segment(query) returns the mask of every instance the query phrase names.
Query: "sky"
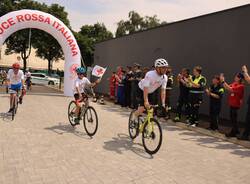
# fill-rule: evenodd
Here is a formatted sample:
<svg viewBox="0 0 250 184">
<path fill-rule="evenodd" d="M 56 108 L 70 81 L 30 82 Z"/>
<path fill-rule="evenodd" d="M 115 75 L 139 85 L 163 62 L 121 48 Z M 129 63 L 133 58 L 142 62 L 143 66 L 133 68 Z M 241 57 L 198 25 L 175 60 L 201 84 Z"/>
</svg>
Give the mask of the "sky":
<svg viewBox="0 0 250 184">
<path fill-rule="evenodd" d="M 39 2 L 43 2 L 49 5 L 55 3 L 59 4 L 65 7 L 65 9 L 68 13 L 69 21 L 70 19 L 71 26 L 75 31 L 79 31 L 81 26 L 87 24 L 93 24 L 99 22 L 105 24 L 108 29 L 114 33 L 117 27 L 117 23 L 121 20 L 125 20 L 128 19 L 128 12 L 133 10 L 137 12 L 143 16 L 151 16 L 156 15 L 161 21 L 172 22 L 210 13 L 243 5 L 250 4 L 250 0 L 36 0 Z"/>
</svg>

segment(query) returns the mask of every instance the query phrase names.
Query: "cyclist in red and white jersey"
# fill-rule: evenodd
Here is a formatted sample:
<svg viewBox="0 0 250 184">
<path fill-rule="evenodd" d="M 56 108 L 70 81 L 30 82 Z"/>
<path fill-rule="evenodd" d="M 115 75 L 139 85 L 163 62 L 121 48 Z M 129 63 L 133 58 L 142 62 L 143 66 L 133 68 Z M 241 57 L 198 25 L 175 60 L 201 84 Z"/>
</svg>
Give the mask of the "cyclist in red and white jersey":
<svg viewBox="0 0 250 184">
<path fill-rule="evenodd" d="M 10 98 L 10 108 L 8 112 L 12 112 L 13 108 L 12 110 L 13 104 L 13 100 L 17 92 L 21 90 L 22 92 L 20 97 L 19 98 L 19 103 L 22 104 L 23 97 L 25 93 L 25 87 L 24 78 L 24 74 L 22 70 L 20 70 L 20 65 L 19 63 L 15 63 L 12 65 L 12 69 L 9 70 L 7 76 L 7 83 L 9 88 Z"/>
</svg>

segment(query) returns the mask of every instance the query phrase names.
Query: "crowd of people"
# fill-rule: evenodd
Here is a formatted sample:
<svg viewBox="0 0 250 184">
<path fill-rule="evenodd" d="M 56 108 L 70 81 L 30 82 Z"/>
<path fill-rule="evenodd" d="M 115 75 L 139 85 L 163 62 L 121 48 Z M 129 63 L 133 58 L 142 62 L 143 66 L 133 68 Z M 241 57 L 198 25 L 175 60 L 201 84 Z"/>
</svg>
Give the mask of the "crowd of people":
<svg viewBox="0 0 250 184">
<path fill-rule="evenodd" d="M 235 75 L 233 83 L 227 83 L 223 74 L 214 75 L 211 83 L 207 81 L 206 77 L 202 75 L 202 66 L 195 66 L 191 72 L 189 68 L 183 68 L 175 78 L 172 73 L 172 69 L 169 65 L 166 70 L 167 81 L 167 85 L 165 89 L 166 99 L 165 103 L 160 100 L 160 89 L 149 95 L 150 100 L 150 104 L 155 104 L 164 105 L 166 109 L 166 116 L 169 117 L 171 108 L 170 105 L 170 93 L 173 86 L 179 86 L 179 91 L 178 102 L 174 107 L 176 115 L 173 119 L 176 122 L 181 121 L 183 114 L 186 118 L 186 123 L 192 126 L 197 126 L 199 122 L 199 109 L 202 104 L 204 96 L 205 95 L 209 96 L 209 106 L 210 124 L 209 129 L 211 130 L 218 131 L 219 119 L 222 106 L 222 99 L 226 91 L 228 92 L 227 96 L 230 113 L 230 117 L 232 128 L 230 132 L 225 135 L 228 137 L 236 137 L 239 139 L 248 140 L 250 131 L 250 96 L 248 100 L 248 109 L 246 117 L 245 130 L 243 134 L 239 134 L 238 119 L 238 110 L 243 107 L 243 103 L 245 84 L 250 83 L 250 79 L 247 68 L 246 66 L 242 66 L 241 71 Z M 138 99 L 138 94 L 140 91 L 139 83 L 149 71 L 154 71 L 156 66 L 148 67 L 143 67 L 137 63 L 132 66 L 128 66 L 125 68 L 118 66 L 116 71 L 113 72 L 109 79 L 110 98 L 114 100 L 116 104 L 119 104 L 123 107 L 128 107 L 133 109 L 137 109 L 140 102 Z"/>
<path fill-rule="evenodd" d="M 111 99 L 115 100 L 115 104 L 119 104 L 123 107 L 129 107 L 135 110 L 138 106 L 138 100 L 136 99 L 136 95 L 139 89 L 138 83 L 144 78 L 147 72 L 151 70 L 154 70 L 155 68 L 153 65 L 150 69 L 150 67 L 143 67 L 139 64 L 135 62 L 133 66 L 127 66 L 126 69 L 120 66 L 117 67 L 117 71 L 112 73 L 112 75 L 109 79 L 108 77 L 109 83 L 110 94 L 109 92 L 110 98 Z M 167 90 L 171 90 L 172 88 L 173 82 L 173 78 L 171 70 L 173 70 L 169 66 L 167 70 L 168 78 Z M 152 100 L 156 105 L 159 99 L 157 95 L 152 95 Z"/>
</svg>

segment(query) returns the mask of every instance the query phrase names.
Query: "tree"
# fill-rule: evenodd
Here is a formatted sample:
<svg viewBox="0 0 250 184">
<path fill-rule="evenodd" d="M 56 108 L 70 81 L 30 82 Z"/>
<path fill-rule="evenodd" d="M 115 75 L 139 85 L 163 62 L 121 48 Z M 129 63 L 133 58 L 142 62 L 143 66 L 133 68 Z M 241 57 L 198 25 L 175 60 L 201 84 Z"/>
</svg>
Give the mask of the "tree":
<svg viewBox="0 0 250 184">
<path fill-rule="evenodd" d="M 0 17 L 8 13 L 9 12 L 14 10 L 14 5 L 16 1 L 14 0 L 2 0 L 0 3 Z"/>
<path fill-rule="evenodd" d="M 162 24 L 166 24 L 166 22 L 160 22 L 156 15 L 152 16 L 153 17 L 148 16 L 142 17 L 136 12 L 134 11 L 130 11 L 128 17 L 129 19 L 125 21 L 123 20 L 119 21 L 117 24 L 118 26 L 116 32 L 116 37 L 122 36 L 140 31 L 149 29 L 150 28 L 156 27 Z"/>
<path fill-rule="evenodd" d="M 48 61 L 48 74 L 52 74 L 51 73 L 53 66 L 53 62 L 57 61 L 60 59 L 64 59 L 64 56 L 63 51 L 56 39 L 49 34 L 45 32 L 38 30 L 33 35 L 36 39 L 33 44 L 34 48 L 36 48 L 36 55 L 39 57 Z M 70 24 L 68 18 L 67 19 L 68 13 L 63 9 L 65 8 L 57 4 L 52 4 L 52 5 L 48 7 L 47 12 L 51 14 L 61 20 L 66 26 L 70 27 Z"/>
<path fill-rule="evenodd" d="M 38 41 L 34 43 L 34 47 L 36 48 L 36 56 L 48 61 L 48 74 L 52 74 L 51 73 L 53 66 L 53 62 L 57 61 L 60 59 L 64 59 L 64 55 L 61 47 L 55 38 L 48 34 L 48 33 L 39 30 L 36 32 L 36 36 L 35 36 Z"/>
<path fill-rule="evenodd" d="M 27 64 L 27 60 L 31 53 L 31 43 L 30 45 L 28 41 L 29 35 L 29 29 L 25 29 L 17 32 L 9 37 L 6 42 L 7 46 L 6 51 L 5 49 L 5 54 L 9 55 L 10 54 L 16 53 L 20 53 L 20 55 L 23 61 L 23 68 L 25 72 L 26 70 Z"/>
<path fill-rule="evenodd" d="M 30 29 L 24 29 L 13 34 L 5 41 L 7 48 L 5 52 L 7 55 L 15 53 L 20 53 L 20 55 L 23 61 L 23 68 L 26 72 L 27 60 L 30 55 L 31 51 L 31 43 L 29 46 L 29 37 Z M 42 10 L 46 9 L 46 5 L 36 2 L 29 0 L 4 0 L 0 5 L 1 12 L 1 16 L 11 11 L 27 8 L 25 9 L 33 9 Z"/>
<path fill-rule="evenodd" d="M 109 31 L 107 29 L 103 23 L 97 23 L 93 25 L 86 25 L 82 26 L 79 32 L 75 34 L 79 47 L 80 48 L 82 57 L 84 61 L 87 66 L 91 66 L 93 63 L 94 59 L 93 54 L 94 56 L 94 44 L 105 40 L 113 38 L 113 34 Z"/>
<path fill-rule="evenodd" d="M 10 36 L 6 41 L 7 48 L 5 53 L 8 54 L 16 53 L 20 53 L 23 61 L 24 71 L 26 70 L 27 60 L 31 52 L 32 47 L 36 48 L 36 55 L 48 61 L 48 70 L 50 74 L 51 72 L 53 62 L 59 59 L 63 59 L 63 52 L 61 47 L 55 39 L 50 35 L 45 32 L 38 30 L 32 29 L 31 45 L 29 45 L 29 29 L 25 29 L 27 30 L 22 30 L 15 33 Z M 69 21 L 67 17 L 69 15 L 65 12 L 64 7 L 57 4 L 53 4 L 50 6 L 45 5 L 47 4 L 37 2 L 32 0 L 2 0 L 5 2 L 1 2 L 0 5 L 1 14 L 5 14 L 9 12 L 14 10 L 27 9 L 33 9 L 38 10 L 49 13 L 53 15 L 62 21 L 65 25 L 70 26 Z"/>
</svg>

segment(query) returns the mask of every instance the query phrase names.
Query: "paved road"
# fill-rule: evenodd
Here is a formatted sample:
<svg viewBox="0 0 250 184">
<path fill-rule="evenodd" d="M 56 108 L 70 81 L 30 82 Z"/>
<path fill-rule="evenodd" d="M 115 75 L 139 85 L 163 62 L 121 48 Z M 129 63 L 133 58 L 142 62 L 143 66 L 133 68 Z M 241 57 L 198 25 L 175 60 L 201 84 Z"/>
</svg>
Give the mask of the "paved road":
<svg viewBox="0 0 250 184">
<path fill-rule="evenodd" d="M 57 87 L 55 86 L 48 86 L 38 85 L 34 85 L 33 84 L 32 89 L 31 91 L 27 91 L 27 94 L 51 94 L 58 93 L 56 94 L 61 94 L 64 92 L 57 90 L 59 89 L 54 89 Z M 1 85 L 0 88 L 0 93 L 3 94 L 6 92 L 5 86 Z"/>
<path fill-rule="evenodd" d="M 89 183 L 100 184 L 134 183 L 139 184 L 155 183 L 174 184 L 213 184 L 217 183 L 230 184 L 246 184 L 250 182 L 250 150 L 242 148 L 241 146 L 236 145 L 190 131 L 184 130 L 168 123 L 162 124 L 164 136 L 163 144 L 161 149 L 157 155 L 151 157 L 145 153 L 141 144 L 141 139 L 137 138 L 133 144 L 128 137 L 127 127 L 128 111 L 117 106 L 109 105 L 102 106 L 94 103 L 94 106 L 97 110 L 100 120 L 100 125 L 97 133 L 95 137 L 91 139 L 87 136 L 81 127 L 72 128 L 67 121 L 67 106 L 71 98 L 51 96 L 26 96 L 24 104 L 20 107 L 15 121 L 11 121 L 2 113 L 0 121 L 0 184 L 79 184 Z M 0 113 L 7 110 L 8 99 L 6 95 L 0 95 Z"/>
</svg>

